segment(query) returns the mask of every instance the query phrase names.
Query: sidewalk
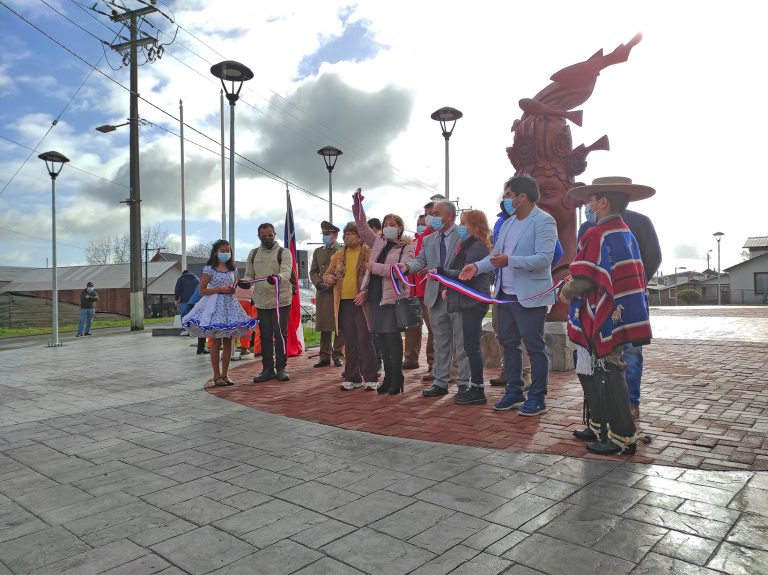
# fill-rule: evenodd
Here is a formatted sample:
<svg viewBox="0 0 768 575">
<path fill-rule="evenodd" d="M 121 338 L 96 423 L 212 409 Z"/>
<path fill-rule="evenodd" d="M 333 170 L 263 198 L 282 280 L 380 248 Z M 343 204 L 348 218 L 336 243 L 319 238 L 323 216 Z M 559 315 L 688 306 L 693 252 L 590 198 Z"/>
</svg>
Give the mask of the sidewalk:
<svg viewBox="0 0 768 575">
<path fill-rule="evenodd" d="M 291 418 L 224 400 L 202 390 L 211 373 L 207 356 L 196 356 L 188 338 L 153 338 L 147 333 L 125 333 L 66 342 L 64 348 L 28 347 L 0 351 L 0 573 L 68 574 L 321 574 L 487 573 L 492 574 L 712 573 L 751 574 L 768 572 L 768 473 L 747 470 L 722 472 L 455 445 L 360 432 Z M 666 374 L 684 360 L 686 369 L 709 373 L 711 384 L 748 379 L 750 388 L 740 388 L 743 398 L 731 408 L 758 424 L 766 422 L 765 403 L 757 414 L 755 403 L 765 400 L 765 353 L 733 363 L 743 344 L 711 345 L 733 350 L 720 357 L 721 367 L 705 369 L 711 349 L 688 353 L 689 345 L 672 343 L 673 356 L 649 355 L 647 361 L 661 389 Z M 283 393 L 301 393 L 315 383 L 294 371 Z M 237 382 L 258 368 L 259 361 L 233 363 Z M 386 399 L 393 412 L 412 399 L 407 395 Z M 451 422 L 433 422 L 447 430 Z M 677 384 L 691 375 L 676 375 Z M 696 400 L 707 399 L 700 389 Z"/>
</svg>

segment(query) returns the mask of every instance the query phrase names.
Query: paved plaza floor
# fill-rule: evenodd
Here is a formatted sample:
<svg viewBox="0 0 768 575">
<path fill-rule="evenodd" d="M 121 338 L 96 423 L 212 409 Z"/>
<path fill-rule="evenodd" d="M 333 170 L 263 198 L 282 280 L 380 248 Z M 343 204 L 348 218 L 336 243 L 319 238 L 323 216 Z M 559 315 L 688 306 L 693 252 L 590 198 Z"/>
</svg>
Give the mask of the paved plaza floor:
<svg viewBox="0 0 768 575">
<path fill-rule="evenodd" d="M 768 573 L 768 473 L 761 471 L 766 454 L 768 313 L 765 308 L 719 315 L 705 309 L 656 312 L 656 342 L 647 348 L 643 429 L 655 438 L 640 457 L 676 465 L 574 457 L 577 444 L 557 454 L 553 439 L 579 421 L 576 391 L 567 384 L 552 386 L 549 413 L 537 420 L 524 450 L 471 445 L 433 433 L 429 441 L 410 438 L 420 429 L 369 429 L 386 435 L 343 428 L 362 417 L 333 425 L 276 413 L 303 395 L 306 410 L 325 397 L 345 397 L 351 412 L 408 412 L 422 386 L 413 379 L 403 396 L 337 392 L 338 374 L 300 368 L 310 357 L 291 359 L 291 383 L 246 384 L 260 367 L 259 360 L 235 364 L 233 395 L 230 402 L 203 389 L 211 374 L 207 356 L 196 356 L 188 338 L 153 338 L 147 333 L 106 333 L 75 340 L 65 335 L 63 348 L 47 348 L 33 340 L 0 348 L 0 574 L 302 574 L 546 574 Z M 446 433 L 470 419 L 483 419 L 488 409 L 457 410 L 447 402 L 428 407 L 421 418 Z M 522 417 L 501 414 L 502 428 L 519 428 Z M 325 379 L 324 394 L 313 391 Z M 539 450 L 537 438 L 550 445 Z"/>
</svg>

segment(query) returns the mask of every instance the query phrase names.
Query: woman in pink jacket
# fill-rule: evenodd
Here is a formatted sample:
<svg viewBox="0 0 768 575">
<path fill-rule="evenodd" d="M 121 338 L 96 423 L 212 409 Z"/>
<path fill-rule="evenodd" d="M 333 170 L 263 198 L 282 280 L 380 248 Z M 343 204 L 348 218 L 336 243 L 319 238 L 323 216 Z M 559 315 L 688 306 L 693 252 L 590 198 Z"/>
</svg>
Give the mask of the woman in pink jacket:
<svg viewBox="0 0 768 575">
<path fill-rule="evenodd" d="M 403 391 L 404 379 L 402 367 L 403 357 L 403 349 L 401 331 L 397 325 L 394 305 L 398 299 L 409 297 L 409 287 L 398 282 L 399 295 L 393 284 L 390 273 L 392 267 L 395 263 L 408 261 L 414 257 L 414 247 L 409 238 L 403 238 L 404 224 L 402 218 L 394 214 L 389 214 L 383 218 L 382 237 L 376 236 L 369 226 L 362 205 L 363 195 L 358 193 L 353 196 L 353 213 L 361 239 L 372 249 L 359 297 L 368 302 L 368 315 L 371 334 L 378 334 L 382 353 L 385 375 L 382 385 L 376 391 L 381 394 L 388 393 L 395 396 Z"/>
</svg>

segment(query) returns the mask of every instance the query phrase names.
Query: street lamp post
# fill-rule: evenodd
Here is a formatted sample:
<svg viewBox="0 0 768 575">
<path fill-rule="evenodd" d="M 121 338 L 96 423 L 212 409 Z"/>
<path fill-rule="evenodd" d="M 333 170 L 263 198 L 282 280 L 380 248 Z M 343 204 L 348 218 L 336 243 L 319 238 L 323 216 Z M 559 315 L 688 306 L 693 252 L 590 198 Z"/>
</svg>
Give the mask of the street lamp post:
<svg viewBox="0 0 768 575">
<path fill-rule="evenodd" d="M 220 79 L 230 105 L 230 179 L 229 202 L 229 239 L 230 247 L 234 258 L 235 248 L 235 180 L 234 176 L 235 164 L 235 135 L 234 131 L 235 119 L 235 106 L 244 82 L 253 78 L 254 74 L 247 66 L 235 61 L 224 61 L 212 66 L 210 70 L 213 75 Z M 229 89 L 225 83 L 227 81 L 231 82 Z M 234 88 L 237 82 L 237 89 Z"/>
<path fill-rule="evenodd" d="M 463 116 L 462 112 L 454 108 L 448 107 L 444 107 L 437 110 L 430 115 L 432 119 L 439 122 L 442 130 L 442 134 L 445 140 L 445 195 L 446 199 L 450 199 L 449 190 L 449 140 L 455 126 L 457 120 Z"/>
<path fill-rule="evenodd" d="M 686 270 L 687 268 L 683 266 L 684 267 L 675 267 L 674 281 L 675 291 L 675 305 L 678 305 L 678 301 L 677 297 L 678 293 L 678 288 L 677 288 L 679 281 L 678 283 L 677 271 L 680 270 Z"/>
<path fill-rule="evenodd" d="M 720 280 L 721 274 L 720 251 L 720 245 L 721 237 L 725 234 L 721 232 L 717 232 L 713 234 L 717 242 L 717 256 L 718 260 L 717 277 L 718 301 L 718 305 L 721 305 L 721 289 Z"/>
<path fill-rule="evenodd" d="M 55 181 L 63 166 L 69 159 L 64 155 L 54 151 L 49 151 L 37 156 L 44 161 L 51 179 L 52 203 L 52 340 L 49 347 L 57 347 L 62 345 L 59 340 L 58 325 L 58 292 L 57 269 L 56 225 L 56 204 Z"/>
<path fill-rule="evenodd" d="M 329 222 L 333 223 L 332 185 L 332 172 L 338 157 L 344 153 L 339 149 L 332 146 L 327 146 L 316 151 L 319 155 L 323 156 L 324 162 L 328 171 L 329 183 Z"/>
</svg>

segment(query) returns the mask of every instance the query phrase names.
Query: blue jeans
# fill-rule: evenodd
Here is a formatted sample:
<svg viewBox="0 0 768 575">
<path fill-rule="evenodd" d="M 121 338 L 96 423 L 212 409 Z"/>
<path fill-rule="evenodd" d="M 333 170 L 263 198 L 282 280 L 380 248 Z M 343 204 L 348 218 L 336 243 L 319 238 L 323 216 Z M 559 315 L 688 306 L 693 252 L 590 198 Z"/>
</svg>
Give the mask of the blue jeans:
<svg viewBox="0 0 768 575">
<path fill-rule="evenodd" d="M 643 355 L 641 346 L 636 347 L 629 343 L 624 345 L 623 352 L 623 359 L 627 365 L 625 375 L 629 394 L 630 402 L 635 405 L 639 405 L 641 392 L 640 388 L 643 369 Z"/>
<path fill-rule="evenodd" d="M 186 302 L 179 302 L 178 305 L 178 310 L 181 320 L 188 313 L 189 309 L 189 304 Z"/>
<path fill-rule="evenodd" d="M 542 402 L 547 394 L 549 362 L 544 337 L 544 327 L 547 311 L 547 306 L 527 308 L 518 303 L 498 304 L 499 318 L 499 340 L 503 346 L 507 394 L 511 394 L 518 398 L 524 398 L 522 375 L 522 355 L 521 342 L 525 344 L 531 363 L 532 382 L 527 398 Z M 516 301 L 517 297 L 508 295 L 500 291 L 497 298 Z"/>
<path fill-rule="evenodd" d="M 80 314 L 77 333 L 78 335 L 82 335 L 85 333 L 90 333 L 91 329 L 92 322 L 95 315 L 95 309 L 81 309 Z"/>
</svg>

